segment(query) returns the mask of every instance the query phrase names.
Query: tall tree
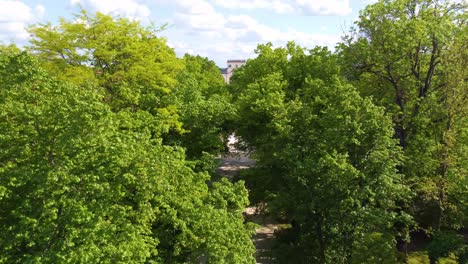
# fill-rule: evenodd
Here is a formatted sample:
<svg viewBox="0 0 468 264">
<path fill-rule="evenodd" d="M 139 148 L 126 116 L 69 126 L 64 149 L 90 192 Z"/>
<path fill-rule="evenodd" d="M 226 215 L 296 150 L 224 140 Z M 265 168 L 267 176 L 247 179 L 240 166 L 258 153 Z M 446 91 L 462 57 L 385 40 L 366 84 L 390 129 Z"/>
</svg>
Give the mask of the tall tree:
<svg viewBox="0 0 468 264">
<path fill-rule="evenodd" d="M 429 0 L 381 0 L 362 11 L 356 24 L 340 46 L 340 54 L 343 59 L 345 76 L 355 84 L 364 96 L 372 96 L 374 102 L 384 107 L 393 119 L 395 135 L 404 151 L 405 159 L 399 171 L 406 176 L 406 181 L 412 188 L 416 194 L 409 208 L 417 219 L 421 227 L 431 229 L 439 229 L 444 226 L 459 228 L 466 219 L 466 205 L 467 187 L 466 153 L 467 73 L 467 26 L 466 3 L 459 1 Z"/>
<path fill-rule="evenodd" d="M 405 199 L 407 192 L 396 170 L 400 151 L 392 137 L 393 133 L 390 120 L 384 115 L 383 109 L 375 106 L 367 99 L 361 98 L 355 89 L 340 78 L 336 57 L 324 48 L 306 50 L 290 42 L 287 47 L 273 49 L 271 44 L 261 45 L 257 48 L 258 57 L 249 61 L 235 73 L 231 82 L 238 107 L 238 134 L 252 150 L 257 163 L 255 169 L 245 177 L 252 193 L 260 193 L 258 199 L 267 202 L 269 210 L 290 224 L 290 228 L 282 232 L 279 260 L 285 263 L 352 263 L 358 260 L 365 243 L 381 243 L 385 240 L 390 249 L 382 258 L 377 256 L 383 252 L 366 252 L 377 261 L 395 261 L 392 224 L 398 218 L 403 216 L 396 213 L 397 206 L 394 201 Z"/>
<path fill-rule="evenodd" d="M 91 84 L 100 88 L 105 100 L 115 111 L 124 110 L 134 111 L 141 110 L 147 111 L 162 121 L 155 128 L 155 133 L 167 132 L 171 128 L 178 128 L 176 109 L 167 102 L 167 96 L 177 83 L 176 77 L 182 66 L 181 60 L 177 59 L 173 50 L 167 46 L 165 38 L 157 36 L 161 28 L 141 26 L 139 22 L 123 18 L 116 18 L 99 13 L 92 15 L 83 10 L 70 21 L 61 18 L 58 26 L 50 23 L 34 25 L 29 30 L 32 36 L 30 50 L 39 57 L 44 66 L 50 73 L 58 78 L 73 82 L 78 85 Z"/>
</svg>

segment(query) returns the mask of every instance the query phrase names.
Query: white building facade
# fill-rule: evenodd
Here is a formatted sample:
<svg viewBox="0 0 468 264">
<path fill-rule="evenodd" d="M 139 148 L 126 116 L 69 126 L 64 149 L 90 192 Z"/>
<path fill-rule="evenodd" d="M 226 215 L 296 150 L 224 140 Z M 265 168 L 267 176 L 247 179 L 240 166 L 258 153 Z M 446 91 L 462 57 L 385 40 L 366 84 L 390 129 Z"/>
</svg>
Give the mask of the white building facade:
<svg viewBox="0 0 468 264">
<path fill-rule="evenodd" d="M 242 66 L 246 63 L 246 60 L 227 60 L 227 68 L 220 68 L 221 74 L 222 74 L 225 81 L 225 82 L 229 84 L 231 76 L 235 70 L 236 69 Z"/>
</svg>

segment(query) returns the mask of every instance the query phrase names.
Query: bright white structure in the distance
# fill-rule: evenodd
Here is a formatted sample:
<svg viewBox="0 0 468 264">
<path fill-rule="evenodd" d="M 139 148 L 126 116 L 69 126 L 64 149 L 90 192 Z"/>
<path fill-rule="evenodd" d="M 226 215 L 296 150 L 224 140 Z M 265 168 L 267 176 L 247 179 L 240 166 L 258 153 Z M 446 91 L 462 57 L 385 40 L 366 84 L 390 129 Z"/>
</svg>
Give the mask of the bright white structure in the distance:
<svg viewBox="0 0 468 264">
<path fill-rule="evenodd" d="M 240 67 L 246 63 L 246 60 L 227 60 L 227 68 L 220 68 L 221 73 L 226 83 L 229 83 L 234 70 Z"/>
</svg>

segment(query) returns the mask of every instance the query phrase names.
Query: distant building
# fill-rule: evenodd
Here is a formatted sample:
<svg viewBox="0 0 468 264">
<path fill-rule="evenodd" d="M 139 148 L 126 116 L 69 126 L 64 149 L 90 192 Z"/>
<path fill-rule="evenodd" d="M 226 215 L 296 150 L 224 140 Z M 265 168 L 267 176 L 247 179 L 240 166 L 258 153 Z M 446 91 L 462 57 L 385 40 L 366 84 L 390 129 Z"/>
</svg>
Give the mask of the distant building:
<svg viewBox="0 0 468 264">
<path fill-rule="evenodd" d="M 220 68 L 221 73 L 224 78 L 225 82 L 228 83 L 230 82 L 230 79 L 235 69 L 236 69 L 242 66 L 246 63 L 246 60 L 227 60 L 227 68 Z"/>
</svg>

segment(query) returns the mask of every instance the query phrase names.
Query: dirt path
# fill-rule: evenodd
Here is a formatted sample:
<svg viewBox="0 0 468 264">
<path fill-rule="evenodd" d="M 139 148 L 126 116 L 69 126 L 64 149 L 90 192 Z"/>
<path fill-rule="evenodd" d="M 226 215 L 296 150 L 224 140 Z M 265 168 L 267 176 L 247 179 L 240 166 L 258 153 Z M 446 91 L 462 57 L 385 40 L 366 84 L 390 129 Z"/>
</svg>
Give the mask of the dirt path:
<svg viewBox="0 0 468 264">
<path fill-rule="evenodd" d="M 261 214 L 255 214 L 255 208 L 251 207 L 247 207 L 246 212 L 248 221 L 253 222 L 260 226 L 256 229 L 256 234 L 252 237 L 256 248 L 256 262 L 262 264 L 266 264 L 273 263 L 272 258 L 272 254 L 271 250 L 274 244 L 275 240 L 274 232 L 277 228 L 277 223 L 268 217 L 265 217 Z"/>
<path fill-rule="evenodd" d="M 271 256 L 271 249 L 274 243 L 274 231 L 276 230 L 277 226 L 275 222 L 259 213 L 258 214 L 255 207 L 248 207 L 245 211 L 248 221 L 253 222 L 259 225 L 253 238 L 254 243 L 256 247 L 256 259 L 257 263 L 262 264 L 272 263 Z M 255 165 L 255 161 L 249 158 L 247 153 L 238 151 L 230 146 L 230 154 L 225 156 L 221 159 L 221 163 L 217 171 L 222 175 L 232 179 L 240 170 L 249 168 Z"/>
</svg>

